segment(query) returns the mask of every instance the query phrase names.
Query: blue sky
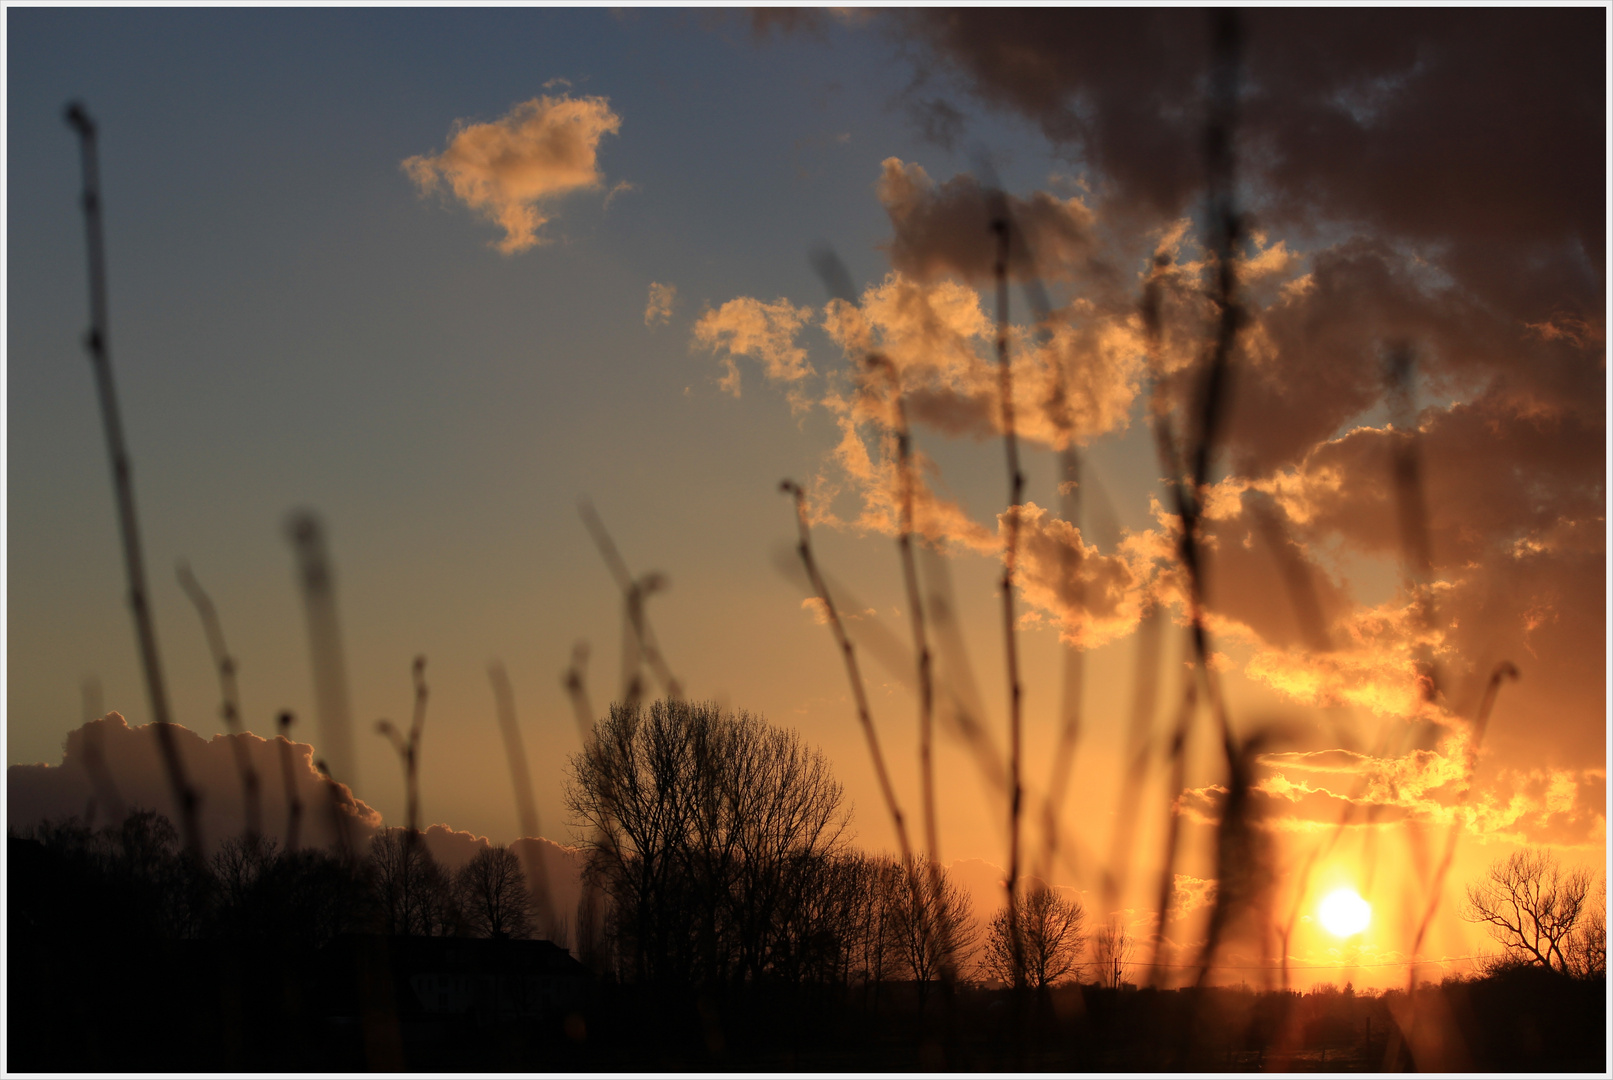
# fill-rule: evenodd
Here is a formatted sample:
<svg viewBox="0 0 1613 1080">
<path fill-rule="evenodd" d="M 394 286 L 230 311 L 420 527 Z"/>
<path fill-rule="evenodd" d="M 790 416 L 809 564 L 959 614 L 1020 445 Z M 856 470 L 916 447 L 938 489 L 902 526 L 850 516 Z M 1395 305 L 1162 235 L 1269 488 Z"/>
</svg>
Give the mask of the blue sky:
<svg viewBox="0 0 1613 1080">
<path fill-rule="evenodd" d="M 798 598 L 770 561 L 793 524 L 777 480 L 814 471 L 834 432 L 753 381 L 741 403 L 718 391 L 719 366 L 689 345 L 688 326 L 703 308 L 742 294 L 822 300 L 806 251 L 831 241 L 860 283 L 878 279 L 888 224 L 871 190 L 885 156 L 924 161 L 940 176 L 968 167 L 969 150 L 951 153 L 921 139 L 902 107 L 914 70 L 887 36 L 826 24 L 819 35 L 756 34 L 736 15 L 650 11 L 113 11 L 20 9 L 9 12 L 9 761 L 52 761 L 80 714 L 80 679 L 97 677 L 106 703 L 138 723 L 147 716 L 131 643 L 93 388 L 80 346 L 85 304 L 76 140 L 60 118 L 67 100 L 84 100 L 100 124 L 114 361 L 132 455 L 161 643 L 182 723 L 220 731 L 202 636 L 170 569 L 185 557 L 218 603 L 242 679 L 249 727 L 311 704 L 283 516 L 294 506 L 319 509 L 331 529 L 360 719 L 406 707 L 408 659 L 424 651 L 435 690 L 428 736 L 427 808 L 465 827 L 498 831 L 506 794 L 461 795 L 430 784 L 432 757 L 464 754 L 463 769 L 495 744 L 483 663 L 503 656 L 534 724 L 558 725 L 555 751 L 571 752 L 558 678 L 575 638 L 593 641 L 596 698 L 615 683 L 616 596 L 575 512 L 578 497 L 591 496 L 635 567 L 672 576 L 662 635 L 670 657 L 702 672 L 690 685 L 775 714 L 795 702 L 743 673 L 779 664 L 778 649 L 757 640 L 770 597 L 793 628 Z M 511 256 L 491 249 L 499 230 L 445 197 L 420 195 L 399 163 L 442 150 L 453 122 L 495 119 L 560 80 L 609 101 L 622 127 L 598 146 L 607 188 L 562 198 L 542 246 Z M 1000 119 L 978 127 L 1006 171 L 1041 180 L 1056 164 L 1023 123 Z M 651 281 L 674 283 L 679 296 L 672 322 L 647 329 L 642 315 Z M 827 643 L 810 627 L 811 662 L 786 681 L 839 678 Z M 378 738 L 363 760 L 379 804 L 394 777 Z M 1001 463 L 987 455 L 981 480 L 1000 488 Z M 552 755 L 547 817 L 559 815 Z M 883 550 L 845 552 L 880 567 Z"/>
</svg>

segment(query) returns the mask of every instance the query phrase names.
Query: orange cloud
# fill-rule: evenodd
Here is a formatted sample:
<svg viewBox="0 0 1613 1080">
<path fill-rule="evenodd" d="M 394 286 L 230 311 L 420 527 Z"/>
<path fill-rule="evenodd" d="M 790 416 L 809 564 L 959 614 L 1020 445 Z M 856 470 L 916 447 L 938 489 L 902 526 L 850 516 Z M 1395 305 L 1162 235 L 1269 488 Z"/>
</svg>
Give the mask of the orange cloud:
<svg viewBox="0 0 1613 1080">
<path fill-rule="evenodd" d="M 694 341 L 705 348 L 727 353 L 722 357 L 727 373 L 718 384 L 736 397 L 740 396 L 740 374 L 734 358 L 738 356 L 750 357 L 762 363 L 769 379 L 788 383 L 797 381 L 813 373 L 806 351 L 795 343 L 796 336 L 812 313 L 810 306 L 798 308 L 783 298 L 766 304 L 747 296 L 725 302 L 716 311 L 708 311 L 701 316 L 693 330 Z"/>
<path fill-rule="evenodd" d="M 1216 896 L 1217 882 L 1213 879 L 1198 878 L 1191 875 L 1178 873 L 1173 875 L 1173 882 L 1168 911 L 1172 920 L 1179 920 L 1199 910 L 1207 908 L 1213 904 Z"/>
<path fill-rule="evenodd" d="M 873 352 L 888 361 L 904 396 L 910 420 L 947 434 L 984 439 L 1002 434 L 1000 371 L 995 355 L 995 325 L 982 308 L 978 292 L 954 280 L 922 281 L 896 271 L 863 292 L 859 306 L 836 300 L 825 308 L 823 326 L 830 339 L 843 349 L 850 374 L 858 388 L 857 417 L 891 422 L 890 377 L 867 373 L 864 360 Z M 1086 299 L 1058 312 L 1041 335 L 1017 326 L 1010 329 L 1011 367 L 1016 432 L 1021 438 L 1059 447 L 1072 439 L 1083 443 L 1126 426 L 1140 386 L 1146 346 L 1135 312 L 1107 315 Z"/>
<path fill-rule="evenodd" d="M 447 148 L 438 155 L 415 155 L 402 162 L 402 168 L 424 194 L 446 184 L 456 199 L 504 229 L 505 237 L 494 246 L 509 255 L 545 242 L 538 232 L 551 218 L 544 206 L 569 192 L 599 187 L 603 179 L 597 165 L 598 144 L 604 135 L 618 132 L 621 120 L 604 97 L 573 98 L 542 96 L 515 106 L 497 121 L 472 124 L 456 121 Z"/>
<path fill-rule="evenodd" d="M 1169 566 L 1169 549 L 1157 532 L 1125 533 L 1116 552 L 1106 555 L 1084 541 L 1079 529 L 1032 502 L 1019 508 L 1021 589 L 1026 603 L 1049 613 L 1059 623 L 1064 639 L 1082 648 L 1094 648 L 1131 633 L 1146 610 L 1160 598 L 1159 583 Z M 998 517 L 999 532 L 1005 532 L 1008 526 L 1006 512 Z"/>
<path fill-rule="evenodd" d="M 648 290 L 648 298 L 644 316 L 645 326 L 651 326 L 670 321 L 677 292 L 675 285 L 652 282 Z"/>
<path fill-rule="evenodd" d="M 1425 667 L 1425 656 L 1447 656 L 1442 633 L 1424 624 L 1425 604 L 1415 598 L 1410 602 L 1396 599 L 1375 607 L 1354 609 L 1333 625 L 1335 649 L 1319 653 L 1302 648 L 1258 647 L 1244 668 L 1245 676 L 1273 688 L 1292 701 L 1311 706 L 1352 705 L 1380 716 L 1441 718 L 1446 715 L 1442 708 L 1427 699 L 1429 674 Z M 1438 587 L 1434 593 L 1449 591 Z"/>
<path fill-rule="evenodd" d="M 1600 847 L 1605 843 L 1605 769 L 1534 768 L 1525 770 L 1505 768 L 1492 772 L 1483 755 L 1469 791 L 1469 739 L 1466 730 L 1447 731 L 1435 749 L 1413 749 L 1401 755 L 1383 756 L 1342 749 L 1267 753 L 1259 761 L 1268 774 L 1255 784 L 1253 794 L 1267 828 L 1295 830 L 1394 826 L 1409 820 L 1439 827 L 1459 825 L 1467 835 L 1489 842 Z M 1225 787 L 1211 785 L 1185 791 L 1178 802 L 1186 818 L 1211 826 L 1218 821 Z"/>
<path fill-rule="evenodd" d="M 1501 694 L 1488 745 L 1533 754 L 1540 733 L 1568 761 L 1605 756 L 1605 520 L 1602 324 L 1567 307 L 1548 318 L 1507 319 L 1478 305 L 1422 254 L 1367 236 L 1306 252 L 1256 234 L 1237 262 L 1245 311 L 1219 462 L 1230 472 L 1208 491 L 1201 550 L 1208 622 L 1223 665 L 1239 656 L 1244 676 L 1296 704 L 1434 724 L 1438 748 L 1384 754 L 1364 792 L 1284 769 L 1261 788 L 1278 820 L 1334 820 L 1349 806 L 1389 819 L 1482 821 L 1496 828 L 1540 820 L 1536 794 L 1520 802 L 1485 780 L 1458 812 L 1466 750 L 1447 741 L 1462 731 L 1496 662 L 1516 662 L 1524 677 Z M 994 257 L 981 188 L 965 176 L 938 185 L 918 165 L 886 160 L 877 191 L 892 220 L 891 271 L 853 303 L 831 301 L 821 326 L 845 361 L 827 374 L 817 402 L 838 424 L 839 437 L 807 491 L 813 521 L 891 535 L 901 524 L 895 436 L 898 392 L 915 437 L 913 485 L 915 531 L 940 547 L 1001 558 L 1004 521 L 976 521 L 945 490 L 923 449 L 930 434 L 986 440 L 1002 433 L 994 322 L 975 289 Z M 1015 427 L 1024 442 L 1057 448 L 1125 429 L 1152 361 L 1163 406 L 1179 413 L 1196 394 L 1215 308 L 1205 285 L 1216 268 L 1181 216 L 1121 238 L 1085 202 L 1038 195 L 1011 204 L 1050 261 L 1036 270 L 1079 285 L 1043 328 L 1010 327 Z M 1072 524 L 1029 502 L 1022 508 L 1021 586 L 1028 616 L 1088 648 L 1127 635 L 1150 602 L 1185 609 L 1184 581 L 1173 550 L 1180 523 L 1156 507 L 1157 527 L 1100 547 Z M 1416 342 L 1419 401 L 1434 401 L 1413 420 L 1433 574 L 1384 598 L 1404 542 L 1393 471 L 1408 431 L 1363 423 L 1384 400 L 1383 348 L 1398 339 Z M 1145 278 L 1159 302 L 1158 336 L 1151 340 L 1135 310 L 1145 279 L 1106 278 L 1092 266 L 1138 243 L 1166 259 Z M 805 401 L 804 353 L 787 380 L 795 401 Z"/>
</svg>

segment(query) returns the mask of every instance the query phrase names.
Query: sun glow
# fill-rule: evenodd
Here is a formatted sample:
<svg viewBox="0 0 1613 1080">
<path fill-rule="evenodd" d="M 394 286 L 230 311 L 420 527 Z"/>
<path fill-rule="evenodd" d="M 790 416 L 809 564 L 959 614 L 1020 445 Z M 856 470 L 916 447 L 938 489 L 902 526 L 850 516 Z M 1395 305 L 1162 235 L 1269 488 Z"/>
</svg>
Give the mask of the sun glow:
<svg viewBox="0 0 1613 1080">
<path fill-rule="evenodd" d="M 1323 926 L 1332 934 L 1339 937 L 1348 937 L 1366 930 L 1371 920 L 1371 905 L 1352 888 L 1340 888 L 1330 893 L 1322 900 L 1318 910 L 1318 916 Z"/>
</svg>

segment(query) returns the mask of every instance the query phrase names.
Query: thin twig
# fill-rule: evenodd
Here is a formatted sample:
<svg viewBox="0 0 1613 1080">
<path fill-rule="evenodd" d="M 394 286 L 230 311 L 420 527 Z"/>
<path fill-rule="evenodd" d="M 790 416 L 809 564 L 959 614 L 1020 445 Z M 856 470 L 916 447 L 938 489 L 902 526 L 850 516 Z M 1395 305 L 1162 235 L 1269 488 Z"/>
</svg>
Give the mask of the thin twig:
<svg viewBox="0 0 1613 1080">
<path fill-rule="evenodd" d="M 985 709 L 978 690 L 956 615 L 954 595 L 946 558 L 929 547 L 922 545 L 918 551 L 928 592 L 926 610 L 943 666 L 936 678 L 936 687 L 950 699 L 952 709 L 942 711 L 942 718 L 951 721 L 955 734 L 969 747 L 973 760 L 988 788 L 988 795 L 1007 797 L 1006 767 L 1001 753 L 984 723 Z M 836 588 L 849 605 L 853 602 Z"/>
<path fill-rule="evenodd" d="M 1456 810 L 1466 805 L 1477 770 L 1478 754 L 1486 732 L 1490 715 L 1503 680 L 1516 680 L 1519 676 L 1518 668 L 1509 661 L 1501 661 L 1495 665 L 1482 696 L 1471 732 L 1466 755 L 1464 785 L 1457 799 Z M 1454 858 L 1455 850 L 1462 826 L 1460 819 L 1453 815 L 1443 856 L 1435 874 L 1427 905 L 1415 936 L 1411 952 L 1413 980 L 1416 961 L 1424 939 L 1442 899 L 1444 881 Z"/>
<path fill-rule="evenodd" d="M 919 691 L 920 770 L 926 844 L 925 867 L 932 898 L 941 898 L 943 884 L 935 794 L 933 752 L 934 686 L 931 655 L 927 638 L 924 608 L 913 550 L 914 516 L 913 510 L 915 481 L 911 449 L 911 439 L 899 377 L 894 365 L 883 355 L 872 354 L 866 359 L 870 368 L 883 369 L 891 384 L 898 453 L 898 473 L 901 526 L 898 542 L 910 615 Z M 947 905 L 937 902 L 938 924 L 935 928 L 943 994 L 951 1007 L 955 975 L 951 944 L 956 931 Z M 927 923 L 920 930 L 928 934 Z"/>
<path fill-rule="evenodd" d="M 89 273 L 90 325 L 86 343 L 95 377 L 113 479 L 121 540 L 139 651 L 159 747 L 169 786 L 180 809 L 186 845 L 192 857 L 200 857 L 201 839 L 198 815 L 199 795 L 188 780 L 171 727 L 169 707 L 149 603 L 133 491 L 131 462 L 126 448 L 111 369 L 105 263 L 100 200 L 96 125 L 80 102 L 69 105 L 65 119 L 80 137 L 83 194 Z"/>
<path fill-rule="evenodd" d="M 623 651 L 625 695 L 630 703 L 636 702 L 642 691 L 638 673 L 638 661 L 640 657 L 651 669 L 668 697 L 674 700 L 682 699 L 682 689 L 661 655 L 653 632 L 644 613 L 644 602 L 655 592 L 664 590 L 668 583 L 664 575 L 652 572 L 637 579 L 633 578 L 598 514 L 590 503 L 583 501 L 579 506 L 579 511 L 595 543 L 623 593 L 625 606 L 624 645 Z"/>
<path fill-rule="evenodd" d="M 423 677 L 426 660 L 423 655 L 415 658 L 410 670 L 415 693 L 412 722 L 407 737 L 400 734 L 389 720 L 382 719 L 377 722 L 377 732 L 390 740 L 403 766 L 406 789 L 406 810 L 410 843 L 419 830 L 418 764 L 428 690 Z"/>
<path fill-rule="evenodd" d="M 322 758 L 316 758 L 314 762 L 315 767 L 325 783 L 327 791 L 335 842 L 339 859 L 344 863 L 350 865 L 355 862 L 356 854 L 349 829 L 349 816 L 344 812 L 340 786 L 333 776 L 327 762 Z"/>
<path fill-rule="evenodd" d="M 246 833 L 249 841 L 255 841 L 261 832 L 260 781 L 242 734 L 235 660 L 228 653 L 216 607 L 184 561 L 177 566 L 178 581 L 196 608 L 201 619 L 220 684 L 221 698 L 220 714 L 230 734 L 230 741 L 242 784 Z"/>
<path fill-rule="evenodd" d="M 280 753 L 283 778 L 286 794 L 288 821 L 285 842 L 287 852 L 294 854 L 298 849 L 301 819 L 303 808 L 297 788 L 295 766 L 289 732 L 295 719 L 291 711 L 283 711 L 278 714 L 277 723 L 280 740 Z"/>
<path fill-rule="evenodd" d="M 912 850 L 904 817 L 891 782 L 872 717 L 854 649 L 819 571 L 812 552 L 804 491 L 793 480 L 783 480 L 779 489 L 793 497 L 799 532 L 798 552 L 819 599 L 822 603 L 832 631 L 845 663 L 859 718 L 884 799 L 895 830 L 902 857 L 906 865 L 912 865 Z"/>
<path fill-rule="evenodd" d="M 1063 683 L 1060 707 L 1061 719 L 1059 739 L 1055 748 L 1047 793 L 1043 801 L 1043 847 L 1038 876 L 1047 881 L 1057 851 L 1060 847 L 1059 822 L 1081 734 L 1081 709 L 1084 686 L 1084 650 L 1075 643 L 1064 643 Z M 1062 498 L 1061 516 L 1078 529 L 1080 516 L 1080 461 L 1072 445 L 1066 445 L 1059 455 L 1064 479 L 1059 486 Z M 1080 554 L 1073 544 L 1061 546 L 1060 578 L 1069 584 L 1065 602 L 1081 612 L 1086 606 Z M 1069 429 L 1065 427 L 1065 437 L 1069 438 Z"/>
<path fill-rule="evenodd" d="M 586 642 L 579 641 L 574 644 L 571 663 L 563 674 L 562 683 L 572 704 L 581 743 L 586 749 L 591 742 L 596 715 L 593 710 L 586 688 L 585 675 L 589 650 Z"/>
<path fill-rule="evenodd" d="M 358 773 L 351 727 L 348 685 L 336 608 L 333 575 L 321 520 L 309 511 L 295 512 L 287 522 L 287 534 L 294 547 L 304 602 L 319 728 L 319 744 L 329 762 L 350 788 L 357 789 Z"/>
<path fill-rule="evenodd" d="M 1202 553 L 1199 544 L 1205 493 L 1228 394 L 1231 357 L 1244 314 L 1238 301 L 1235 254 L 1243 226 L 1235 202 L 1235 140 L 1241 59 L 1241 26 L 1236 12 L 1212 12 L 1212 48 L 1210 111 L 1205 131 L 1205 154 L 1207 169 L 1207 211 L 1216 263 L 1216 299 L 1219 315 L 1194 410 L 1191 444 L 1179 448 L 1162 398 L 1158 341 L 1160 329 L 1158 282 L 1170 260 L 1162 254 L 1155 257 L 1155 270 L 1146 283 L 1142 308 L 1154 378 L 1152 418 L 1156 440 L 1180 526 L 1177 554 L 1186 578 L 1190 641 L 1197 680 L 1208 710 L 1216 720 L 1229 773 L 1238 769 L 1238 750 L 1215 673 L 1209 662 L 1211 652 L 1204 620 Z M 1179 810 L 1175 805 L 1184 780 L 1186 742 L 1197 697 L 1190 682 L 1170 747 L 1172 805 L 1161 884 L 1160 935 L 1155 944 L 1156 961 L 1164 939 L 1179 830 Z M 1212 920 L 1226 920 L 1227 912 L 1212 910 Z M 1217 907 L 1229 901 L 1218 892 Z"/>
<path fill-rule="evenodd" d="M 1117 800 L 1115 829 L 1112 835 L 1108 864 L 1103 876 L 1105 910 L 1115 910 L 1129 877 L 1133 833 L 1136 825 L 1137 807 L 1151 754 L 1152 741 L 1150 735 L 1154 723 L 1159 669 L 1159 649 L 1163 617 L 1158 603 L 1150 603 L 1138 623 L 1131 713 L 1126 748 L 1127 771 Z"/>
<path fill-rule="evenodd" d="M 1012 380 L 1008 342 L 1009 310 L 1008 263 L 1010 252 L 1010 227 L 1004 198 L 1001 209 L 990 224 L 998 238 L 998 254 L 995 266 L 997 289 L 997 328 L 996 345 L 999 369 L 999 393 L 1009 484 L 1009 490 L 1001 588 L 1006 661 L 1009 684 L 1009 862 L 1006 881 L 1008 928 L 1014 955 L 1016 986 L 1023 981 L 1023 948 L 1018 923 L 1018 890 L 1023 786 L 1021 778 L 1022 736 L 1022 691 L 1019 669 L 1013 595 L 1024 479 L 1019 460 L 1012 395 Z"/>
<path fill-rule="evenodd" d="M 1186 682 L 1175 728 L 1167 752 L 1167 759 L 1171 766 L 1167 792 L 1169 799 L 1164 858 L 1158 892 L 1158 930 L 1151 959 L 1157 978 L 1162 976 L 1163 967 L 1160 959 L 1168 934 L 1171 896 L 1174 890 L 1174 869 L 1180 834 L 1181 810 L 1177 800 L 1185 785 L 1185 769 L 1188 739 L 1191 733 L 1191 721 L 1196 705 L 1196 684 L 1190 675 Z"/>
<path fill-rule="evenodd" d="M 1436 620 L 1434 595 L 1428 587 L 1432 577 L 1432 554 L 1428 529 L 1421 460 L 1421 435 L 1413 410 L 1416 355 L 1408 342 L 1395 342 L 1388 348 L 1384 365 L 1391 426 L 1397 434 L 1392 446 L 1392 475 L 1398 524 L 1401 533 L 1403 585 L 1416 607 L 1423 629 L 1432 629 Z M 1419 645 L 1416 659 L 1420 694 L 1425 704 L 1438 700 L 1442 676 L 1431 646 L 1425 641 Z"/>
<path fill-rule="evenodd" d="M 89 676 L 81 685 L 85 721 L 82 730 L 82 752 L 85 768 L 91 779 L 93 794 L 86 815 L 86 824 L 92 828 L 97 809 L 106 811 L 110 824 L 115 826 L 124 820 L 126 808 L 113 778 L 106 764 L 101 745 L 103 736 L 101 691 L 99 681 Z"/>
<path fill-rule="evenodd" d="M 900 517 L 898 548 L 907 598 L 914 653 L 919 704 L 919 757 L 926 851 L 932 889 L 939 895 L 939 871 L 940 851 L 935 796 L 933 746 L 935 688 L 932 657 L 926 629 L 925 609 L 913 548 L 915 525 L 914 503 L 916 483 L 911 436 L 900 372 L 890 358 L 879 352 L 869 352 L 863 361 L 869 372 L 880 372 L 889 384 L 893 427 L 896 434 L 898 498 Z M 860 305 L 848 270 L 830 247 L 821 244 L 810 253 L 810 261 L 832 297 L 855 307 Z"/>
<path fill-rule="evenodd" d="M 523 837 L 531 837 L 535 845 L 539 837 L 539 819 L 523 742 L 517 720 L 512 687 L 502 663 L 494 662 L 489 668 L 500 728 L 509 765 Z M 540 926 L 551 941 L 557 936 L 558 923 L 553 905 L 547 870 L 543 864 L 542 853 L 539 849 L 534 851 L 526 866 L 528 889 L 534 903 Z"/>
</svg>

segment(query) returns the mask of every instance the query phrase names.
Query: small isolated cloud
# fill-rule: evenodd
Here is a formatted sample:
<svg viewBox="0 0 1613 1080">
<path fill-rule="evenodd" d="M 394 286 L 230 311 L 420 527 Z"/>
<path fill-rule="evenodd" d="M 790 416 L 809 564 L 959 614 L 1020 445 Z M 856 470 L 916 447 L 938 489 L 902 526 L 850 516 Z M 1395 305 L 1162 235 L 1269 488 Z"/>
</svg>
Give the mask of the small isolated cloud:
<svg viewBox="0 0 1613 1080">
<path fill-rule="evenodd" d="M 820 625 L 828 624 L 829 619 L 827 606 L 820 597 L 809 597 L 802 600 L 801 608 L 810 614 L 814 622 Z"/>
<path fill-rule="evenodd" d="M 784 298 L 767 304 L 748 296 L 726 302 L 715 311 L 706 311 L 695 325 L 693 335 L 695 343 L 713 351 L 724 350 L 728 354 L 722 358 L 727 372 L 719 385 L 736 397 L 740 396 L 740 374 L 734 358 L 740 356 L 752 357 L 762 363 L 768 377 L 776 381 L 793 382 L 814 373 L 804 349 L 795 344 L 796 335 L 812 314 L 812 307 L 798 307 Z"/>
<path fill-rule="evenodd" d="M 604 209 L 608 210 L 612 202 L 620 195 L 638 190 L 638 186 L 628 181 L 622 180 L 613 185 L 607 193 L 603 203 Z"/>
<path fill-rule="evenodd" d="M 456 122 L 446 150 L 436 155 L 417 155 L 402 161 L 402 168 L 425 194 L 446 185 L 455 198 L 504 229 L 505 237 L 494 246 L 509 255 L 545 242 L 537 231 L 552 217 L 544 208 L 555 199 L 575 190 L 597 188 L 603 180 L 596 163 L 599 139 L 620 129 L 620 120 L 604 97 L 562 97 L 543 96 L 514 106 L 508 114 L 494 122 L 471 124 Z"/>
<path fill-rule="evenodd" d="M 645 326 L 653 326 L 659 323 L 665 324 L 671 317 L 676 297 L 676 289 L 675 285 L 652 282 L 649 287 L 647 304 L 644 315 Z"/>
<path fill-rule="evenodd" d="M 827 625 L 830 621 L 827 604 L 819 597 L 814 596 L 803 599 L 801 609 L 808 612 L 816 625 Z M 839 613 L 843 621 L 850 622 L 860 621 L 877 615 L 876 609 L 868 608 L 860 612 L 852 611 Z"/>
</svg>

